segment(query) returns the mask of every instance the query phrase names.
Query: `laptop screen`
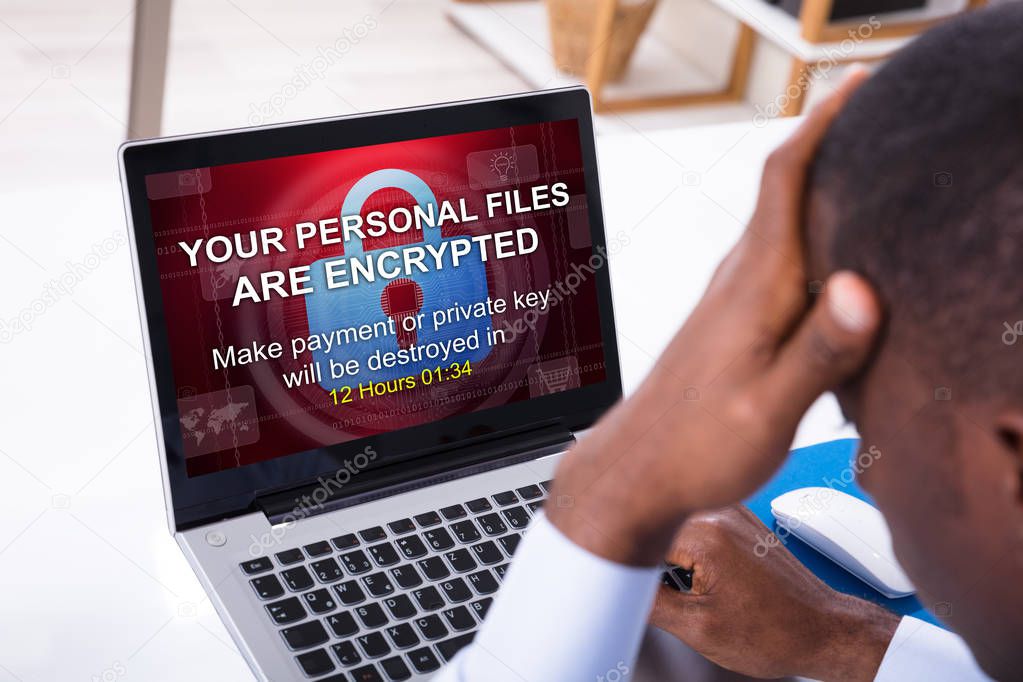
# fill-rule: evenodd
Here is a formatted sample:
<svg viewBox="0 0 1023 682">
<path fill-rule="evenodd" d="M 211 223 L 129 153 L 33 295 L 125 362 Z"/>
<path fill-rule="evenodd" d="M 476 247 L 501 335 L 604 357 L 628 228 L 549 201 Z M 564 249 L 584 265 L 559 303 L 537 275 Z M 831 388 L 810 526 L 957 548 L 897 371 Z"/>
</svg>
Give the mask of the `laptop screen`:
<svg viewBox="0 0 1023 682">
<path fill-rule="evenodd" d="M 573 118 L 145 175 L 145 184 L 177 411 L 180 442 L 189 478 L 470 414 L 601 383 L 607 379 L 596 278 L 617 242 L 593 246 L 578 120 Z M 364 459 L 378 455 L 368 447 Z"/>
</svg>

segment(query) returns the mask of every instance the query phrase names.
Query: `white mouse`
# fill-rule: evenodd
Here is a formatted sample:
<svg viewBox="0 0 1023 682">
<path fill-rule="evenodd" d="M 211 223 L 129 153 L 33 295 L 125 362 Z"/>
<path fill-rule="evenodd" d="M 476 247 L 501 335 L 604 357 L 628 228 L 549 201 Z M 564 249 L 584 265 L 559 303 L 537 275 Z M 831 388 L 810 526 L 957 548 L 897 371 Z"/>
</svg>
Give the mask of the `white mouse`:
<svg viewBox="0 0 1023 682">
<path fill-rule="evenodd" d="M 896 598 L 913 594 L 916 590 L 895 558 L 889 529 L 881 513 L 871 505 L 851 495 L 826 487 L 807 487 L 791 491 L 774 498 L 771 503 L 772 514 L 780 526 L 887 597 Z"/>
</svg>

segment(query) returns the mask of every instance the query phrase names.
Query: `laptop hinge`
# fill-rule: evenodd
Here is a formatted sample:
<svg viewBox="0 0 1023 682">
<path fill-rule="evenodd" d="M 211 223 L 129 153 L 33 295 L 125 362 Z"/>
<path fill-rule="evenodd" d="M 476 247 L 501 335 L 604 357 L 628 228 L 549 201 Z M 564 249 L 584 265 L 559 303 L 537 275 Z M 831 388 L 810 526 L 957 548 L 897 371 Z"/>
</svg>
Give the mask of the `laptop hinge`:
<svg viewBox="0 0 1023 682">
<path fill-rule="evenodd" d="M 431 456 L 365 471 L 349 479 L 342 485 L 325 475 L 307 484 L 257 497 L 255 504 L 267 517 L 271 524 L 286 522 L 357 505 L 562 452 L 575 442 L 574 433 L 560 425 L 545 427 L 484 442 L 448 448 Z"/>
</svg>

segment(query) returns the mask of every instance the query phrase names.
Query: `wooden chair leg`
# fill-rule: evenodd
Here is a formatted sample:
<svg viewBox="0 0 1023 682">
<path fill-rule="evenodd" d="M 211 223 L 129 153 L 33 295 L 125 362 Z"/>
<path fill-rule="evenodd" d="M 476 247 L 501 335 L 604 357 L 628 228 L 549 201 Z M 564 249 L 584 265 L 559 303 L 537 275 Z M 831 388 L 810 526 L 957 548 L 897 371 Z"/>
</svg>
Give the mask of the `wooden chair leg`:
<svg viewBox="0 0 1023 682">
<path fill-rule="evenodd" d="M 784 94 L 783 103 L 780 112 L 780 116 L 785 117 L 797 116 L 802 113 L 812 72 L 812 67 L 804 61 L 794 56 L 791 64 L 789 80 Z"/>
<path fill-rule="evenodd" d="M 614 18 L 617 8 L 617 0 L 602 0 L 598 8 L 592 41 L 594 48 L 587 61 L 586 82 L 591 94 L 596 109 L 602 108 L 603 103 L 602 94 L 607 78 L 607 65 L 611 44 L 611 39 L 614 26 Z"/>
<path fill-rule="evenodd" d="M 756 38 L 756 33 L 746 22 L 740 22 L 736 45 L 733 54 L 732 65 L 726 92 L 736 100 L 740 100 L 744 97 L 748 80 L 753 50 Z"/>
</svg>

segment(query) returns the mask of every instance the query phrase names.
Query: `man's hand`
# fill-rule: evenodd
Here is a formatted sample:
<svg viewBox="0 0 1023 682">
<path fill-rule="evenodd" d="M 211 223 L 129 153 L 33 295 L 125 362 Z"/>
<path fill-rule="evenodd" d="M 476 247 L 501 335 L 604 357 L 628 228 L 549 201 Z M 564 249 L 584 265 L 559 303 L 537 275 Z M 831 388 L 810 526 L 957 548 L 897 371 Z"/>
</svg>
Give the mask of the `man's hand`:
<svg viewBox="0 0 1023 682">
<path fill-rule="evenodd" d="M 785 457 L 800 418 L 817 397 L 857 371 L 867 356 L 880 323 L 879 306 L 869 285 L 849 272 L 834 274 L 824 286 L 807 281 L 801 233 L 806 172 L 821 137 L 866 72 L 859 71 L 808 116 L 796 133 L 769 157 L 764 171 L 758 204 L 746 232 L 718 269 L 703 298 L 636 394 L 613 409 L 576 448 L 563 458 L 546 512 L 553 523 L 577 544 L 601 556 L 626 564 L 653 565 L 662 557 L 674 533 L 689 512 L 737 503 L 764 482 Z"/>
<path fill-rule="evenodd" d="M 676 537 L 667 560 L 694 571 L 691 592 L 677 592 L 666 587 L 660 591 L 651 618 L 653 624 L 671 633 L 714 662 L 734 671 L 757 677 L 802 676 L 820 680 L 873 680 L 898 623 L 897 617 L 877 606 L 834 591 L 811 574 L 746 508 L 733 508 L 690 517 Z"/>
</svg>

